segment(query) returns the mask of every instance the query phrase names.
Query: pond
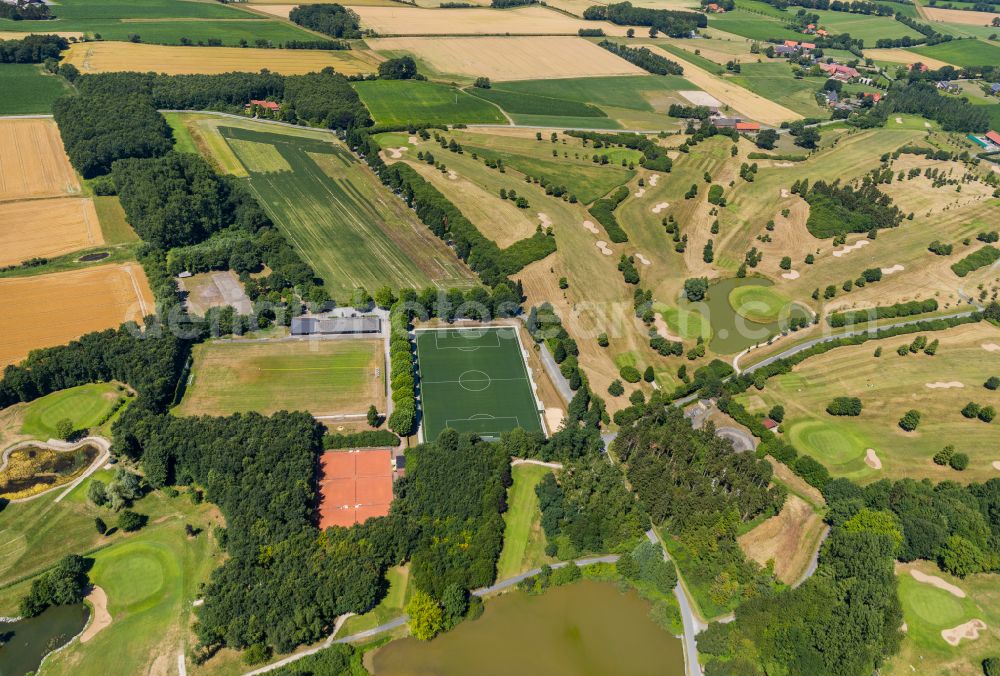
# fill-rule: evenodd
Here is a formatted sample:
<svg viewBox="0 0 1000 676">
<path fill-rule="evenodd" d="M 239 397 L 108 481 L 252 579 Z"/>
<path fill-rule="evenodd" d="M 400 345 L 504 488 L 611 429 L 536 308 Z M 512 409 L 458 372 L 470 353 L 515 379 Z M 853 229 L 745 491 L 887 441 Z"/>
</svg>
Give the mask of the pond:
<svg viewBox="0 0 1000 676">
<path fill-rule="evenodd" d="M 86 624 L 89 612 L 85 604 L 50 607 L 38 616 L 20 620 L 14 623 L 0 622 L 0 673 L 4 676 L 22 676 L 37 669 L 46 654 L 64 645 L 81 632 Z"/>
<path fill-rule="evenodd" d="M 748 286 L 771 287 L 774 283 L 769 279 L 758 277 L 722 279 L 711 284 L 705 301 L 692 303 L 683 298 L 679 304 L 681 309 L 699 312 L 710 321 L 712 332 L 709 347 L 715 352 L 721 354 L 734 354 L 759 343 L 763 343 L 786 328 L 791 317 L 812 317 L 806 308 L 787 300 L 777 312 L 770 305 L 781 296 L 774 294 L 761 294 L 744 296 L 738 293 L 734 294 L 735 289 Z M 731 304 L 731 298 L 747 297 L 747 306 L 742 315 Z M 767 315 L 773 314 L 778 318 L 772 321 L 761 322 L 753 310 L 761 311 Z"/>
<path fill-rule="evenodd" d="M 372 656 L 375 676 L 401 676 L 433 674 L 437 676 L 508 676 L 512 674 L 545 674 L 549 676 L 602 676 L 608 674 L 623 676 L 683 676 L 684 660 L 681 642 L 654 623 L 649 617 L 650 605 L 633 591 L 622 593 L 611 583 L 583 580 L 573 584 L 550 589 L 540 596 L 530 596 L 520 592 L 509 593 L 488 601 L 483 616 L 429 642 L 408 638 L 395 641 L 380 649 Z"/>
</svg>

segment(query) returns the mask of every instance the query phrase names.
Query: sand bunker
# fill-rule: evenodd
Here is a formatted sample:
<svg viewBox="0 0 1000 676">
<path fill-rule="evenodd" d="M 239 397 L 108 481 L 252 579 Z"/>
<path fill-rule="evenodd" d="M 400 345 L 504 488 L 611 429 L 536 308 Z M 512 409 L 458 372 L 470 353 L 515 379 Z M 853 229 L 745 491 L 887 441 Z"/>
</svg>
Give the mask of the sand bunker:
<svg viewBox="0 0 1000 676">
<path fill-rule="evenodd" d="M 547 228 L 552 225 L 552 221 L 550 217 L 546 213 L 542 212 L 538 212 L 537 216 L 540 221 L 543 228 Z"/>
<path fill-rule="evenodd" d="M 788 189 L 784 188 L 782 188 L 780 192 L 782 198 L 788 198 L 790 194 Z"/>
<path fill-rule="evenodd" d="M 924 122 L 924 127 L 929 129 L 933 126 L 928 122 Z"/>
<path fill-rule="evenodd" d="M 648 181 L 649 185 L 655 187 L 657 184 L 659 179 L 659 175 L 657 174 L 653 174 L 649 177 Z"/>
<path fill-rule="evenodd" d="M 613 254 L 613 250 L 607 246 L 607 241 L 599 240 L 595 243 L 598 248 L 604 255 L 609 256 Z"/>
<path fill-rule="evenodd" d="M 908 632 L 908 624 L 905 622 L 901 625 L 900 630 L 901 632 L 906 633 Z"/>
<path fill-rule="evenodd" d="M 997 470 L 1000 470 L 1000 461 L 993 461 L 992 463 L 992 467 Z"/>
<path fill-rule="evenodd" d="M 962 589 L 938 576 L 926 574 L 918 570 L 911 570 L 912 577 L 919 582 L 926 583 L 931 585 L 939 589 L 946 591 L 959 598 L 966 598 L 966 593 Z"/>
<path fill-rule="evenodd" d="M 588 220 L 584 220 L 583 225 L 587 230 L 594 234 L 598 234 L 599 230 L 592 221 Z"/>
<path fill-rule="evenodd" d="M 448 178 L 452 180 L 456 180 L 459 178 L 458 177 L 457 173 L 453 170 L 448 170 Z"/>
<path fill-rule="evenodd" d="M 671 332 L 661 313 L 655 313 L 654 318 L 654 326 L 658 333 L 667 339 L 679 342 L 682 342 L 682 338 Z"/>
<path fill-rule="evenodd" d="M 795 162 L 790 162 L 784 161 L 786 162 L 777 162 L 772 165 L 774 167 L 786 168 L 795 166 Z"/>
<path fill-rule="evenodd" d="M 642 197 L 645 193 L 645 188 L 639 188 L 634 194 L 636 198 Z"/>
<path fill-rule="evenodd" d="M 419 142 L 419 138 L 416 136 L 412 136 L 412 135 L 408 137 L 408 142 L 412 145 L 417 145 Z"/>
<path fill-rule="evenodd" d="M 895 121 L 897 124 L 902 124 L 903 121 L 901 117 L 897 117 L 896 116 Z"/>
<path fill-rule="evenodd" d="M 644 265 L 651 265 L 651 261 L 646 258 L 643 254 L 636 252 L 635 257 Z"/>
<path fill-rule="evenodd" d="M 562 424 L 564 418 L 564 414 L 562 410 L 558 408 L 545 408 L 545 420 L 546 424 L 549 429 L 550 434 L 559 430 Z"/>
<path fill-rule="evenodd" d="M 874 469 L 879 470 L 883 467 L 880 459 L 877 455 L 874 449 L 869 448 L 866 452 L 865 463 L 870 467 Z"/>
<path fill-rule="evenodd" d="M 853 251 L 865 247 L 871 242 L 865 238 L 851 245 L 844 246 L 842 249 L 834 251 L 833 256 L 839 258 Z"/>
<path fill-rule="evenodd" d="M 794 280 L 800 278 L 800 272 L 792 270 L 781 275 L 783 279 Z"/>
<path fill-rule="evenodd" d="M 654 214 L 658 214 L 665 209 L 669 207 L 669 203 L 665 202 L 660 202 L 651 209 Z"/>
<path fill-rule="evenodd" d="M 989 352 L 1000 352 L 1000 345 L 993 343 L 985 343 L 980 346 L 984 349 Z"/>
<path fill-rule="evenodd" d="M 392 159 L 399 159 L 402 157 L 402 153 L 408 150 L 407 146 L 396 148 L 389 148 L 388 151 Z"/>
<path fill-rule="evenodd" d="M 952 646 L 957 646 L 963 639 L 974 640 L 978 638 L 980 631 L 987 629 L 987 625 L 981 619 L 975 619 L 951 629 L 946 630 L 942 630 L 941 634 L 943 639 Z"/>
<path fill-rule="evenodd" d="M 896 264 L 890 267 L 885 267 L 881 268 L 882 275 L 890 275 L 896 272 L 902 271 L 905 269 L 903 265 L 899 264 Z"/>
<path fill-rule="evenodd" d="M 964 384 L 958 381 L 937 381 L 939 382 L 926 383 L 926 387 L 933 389 L 939 389 L 962 388 L 964 387 Z"/>
<path fill-rule="evenodd" d="M 93 617 L 80 637 L 80 642 L 85 643 L 90 640 L 106 627 L 110 625 L 112 619 L 107 609 L 107 596 L 103 589 L 95 585 L 86 599 L 93 605 Z"/>
</svg>

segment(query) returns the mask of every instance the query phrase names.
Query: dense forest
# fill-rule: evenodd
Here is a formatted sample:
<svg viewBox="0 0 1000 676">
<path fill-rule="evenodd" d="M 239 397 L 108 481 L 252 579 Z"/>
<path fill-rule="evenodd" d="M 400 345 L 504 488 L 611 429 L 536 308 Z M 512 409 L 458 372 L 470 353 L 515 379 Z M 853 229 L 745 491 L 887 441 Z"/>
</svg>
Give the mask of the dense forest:
<svg viewBox="0 0 1000 676">
<path fill-rule="evenodd" d="M 631 26 L 648 26 L 671 37 L 689 37 L 694 30 L 708 26 L 707 16 L 701 13 L 636 7 L 628 1 L 606 5 L 597 5 L 589 7 L 584 11 L 583 17 L 588 20 L 605 20 L 618 25 Z"/>
<path fill-rule="evenodd" d="M 887 106 L 890 112 L 917 114 L 940 123 L 944 131 L 973 132 L 984 132 L 990 129 L 990 121 L 988 111 L 982 106 L 973 105 L 963 98 L 941 95 L 931 83 L 917 80 L 902 86 L 894 85 L 890 90 L 890 94 L 883 105 Z"/>
<path fill-rule="evenodd" d="M 598 45 L 637 66 L 651 73 L 661 75 L 683 75 L 683 67 L 676 62 L 653 52 L 646 47 L 634 48 L 607 40 L 602 40 Z"/>
<path fill-rule="evenodd" d="M 59 59 L 61 50 L 69 49 L 69 42 L 65 38 L 57 35 L 28 35 L 19 39 L 0 40 L 0 63 L 41 63 L 49 59 Z M 0 10 L 9 6 L 0 2 Z"/>
<path fill-rule="evenodd" d="M 892 203 L 892 199 L 869 182 L 857 188 L 839 184 L 839 180 L 832 183 L 817 181 L 810 186 L 807 180 L 794 182 L 791 192 L 800 194 L 811 206 L 807 224 L 808 231 L 815 237 L 822 239 L 850 233 L 865 233 L 899 226 L 903 219 L 903 212 Z"/>
<path fill-rule="evenodd" d="M 306 28 L 323 33 L 332 37 L 349 39 L 360 38 L 359 18 L 355 12 L 338 4 L 330 3 L 302 5 L 293 8 L 288 17 L 291 21 Z"/>
</svg>

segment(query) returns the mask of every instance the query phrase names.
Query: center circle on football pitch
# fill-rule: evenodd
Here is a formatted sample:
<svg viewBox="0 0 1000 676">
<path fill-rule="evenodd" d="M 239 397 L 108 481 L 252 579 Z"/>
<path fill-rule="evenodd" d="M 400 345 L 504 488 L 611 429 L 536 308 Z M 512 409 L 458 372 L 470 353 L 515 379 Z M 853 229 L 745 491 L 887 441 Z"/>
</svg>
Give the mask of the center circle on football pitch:
<svg viewBox="0 0 1000 676">
<path fill-rule="evenodd" d="M 486 389 L 490 386 L 491 382 L 489 375 L 484 372 L 477 370 L 469 370 L 459 375 L 459 383 L 462 388 L 468 391 L 475 392 L 482 391 Z"/>
</svg>

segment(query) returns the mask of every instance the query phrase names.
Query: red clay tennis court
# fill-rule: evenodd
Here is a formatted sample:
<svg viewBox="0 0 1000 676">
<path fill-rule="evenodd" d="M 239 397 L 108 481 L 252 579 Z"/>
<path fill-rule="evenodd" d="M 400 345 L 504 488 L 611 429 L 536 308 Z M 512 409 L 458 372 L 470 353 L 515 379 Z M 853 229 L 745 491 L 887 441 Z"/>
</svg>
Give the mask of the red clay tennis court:
<svg viewBox="0 0 1000 676">
<path fill-rule="evenodd" d="M 319 481 L 320 498 L 319 513 L 319 528 L 324 529 L 330 526 L 341 526 L 348 527 L 356 523 L 362 523 L 369 518 L 387 515 L 392 498 L 393 468 L 392 452 L 388 450 L 354 450 L 350 451 L 332 451 L 322 454 L 320 461 L 321 469 Z"/>
</svg>

